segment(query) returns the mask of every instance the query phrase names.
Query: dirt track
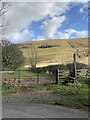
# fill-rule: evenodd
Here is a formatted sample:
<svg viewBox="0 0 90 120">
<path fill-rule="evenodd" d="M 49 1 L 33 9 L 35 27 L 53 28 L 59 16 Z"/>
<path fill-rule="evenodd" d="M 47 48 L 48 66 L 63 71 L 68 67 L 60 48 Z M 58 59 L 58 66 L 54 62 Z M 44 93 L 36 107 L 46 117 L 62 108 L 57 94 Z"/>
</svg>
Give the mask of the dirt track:
<svg viewBox="0 0 90 120">
<path fill-rule="evenodd" d="M 32 102 L 36 100 L 34 99 L 38 99 L 38 100 L 51 98 L 51 99 L 55 100 L 56 96 L 60 97 L 59 98 L 62 96 L 58 94 L 56 95 L 54 94 L 56 93 L 50 93 L 45 94 L 40 97 L 40 93 L 39 95 L 35 94 L 27 94 L 23 93 L 21 94 L 5 95 L 3 97 L 2 110 L 3 118 L 86 118 L 88 117 L 88 113 L 86 112 L 74 109 L 67 108 L 67 107 L 51 105 L 40 104 L 32 103 Z"/>
</svg>

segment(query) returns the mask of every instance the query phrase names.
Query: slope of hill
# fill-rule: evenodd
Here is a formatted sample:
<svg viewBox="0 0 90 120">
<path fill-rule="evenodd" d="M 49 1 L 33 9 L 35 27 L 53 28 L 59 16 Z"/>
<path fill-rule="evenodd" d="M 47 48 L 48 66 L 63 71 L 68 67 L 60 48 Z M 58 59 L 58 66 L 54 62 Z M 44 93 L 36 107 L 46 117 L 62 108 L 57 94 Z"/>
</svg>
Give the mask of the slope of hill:
<svg viewBox="0 0 90 120">
<path fill-rule="evenodd" d="M 29 41 L 18 44 L 18 45 L 23 52 L 23 53 L 25 57 L 25 61 L 24 66 L 27 67 L 28 67 L 28 66 L 30 62 L 29 57 L 31 50 L 31 46 L 36 46 L 37 55 L 38 59 L 38 63 L 37 66 L 45 66 L 53 64 L 65 64 L 73 62 L 73 53 L 77 51 L 77 62 L 84 63 L 84 64 L 88 64 L 88 53 L 89 55 L 88 48 L 88 38 L 75 38 L 77 39 L 61 40 L 50 40 L 34 41 Z"/>
</svg>

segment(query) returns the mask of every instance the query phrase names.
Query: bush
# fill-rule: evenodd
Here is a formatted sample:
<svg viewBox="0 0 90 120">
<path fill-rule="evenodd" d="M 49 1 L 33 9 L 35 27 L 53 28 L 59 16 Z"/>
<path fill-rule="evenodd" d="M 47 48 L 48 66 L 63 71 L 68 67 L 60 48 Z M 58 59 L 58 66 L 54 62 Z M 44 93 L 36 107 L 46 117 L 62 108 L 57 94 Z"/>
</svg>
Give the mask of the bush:
<svg viewBox="0 0 90 120">
<path fill-rule="evenodd" d="M 44 44 L 46 45 L 41 45 L 37 48 L 47 48 L 56 47 L 58 47 L 54 45 L 50 45 Z"/>
</svg>

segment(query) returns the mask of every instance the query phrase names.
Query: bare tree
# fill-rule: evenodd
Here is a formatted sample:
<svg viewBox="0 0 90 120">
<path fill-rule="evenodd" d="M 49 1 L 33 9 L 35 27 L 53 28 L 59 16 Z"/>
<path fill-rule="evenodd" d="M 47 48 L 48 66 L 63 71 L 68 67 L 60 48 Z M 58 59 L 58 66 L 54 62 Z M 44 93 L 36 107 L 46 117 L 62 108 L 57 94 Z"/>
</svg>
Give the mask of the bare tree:
<svg viewBox="0 0 90 120">
<path fill-rule="evenodd" d="M 5 14 L 8 10 L 7 9 L 10 5 L 10 3 L 8 2 L 3 2 L 0 0 L 0 32 L 2 35 L 2 40 L 5 33 L 7 25 L 9 25 L 9 23 L 7 19 L 5 18 Z"/>
<path fill-rule="evenodd" d="M 29 60 L 29 69 L 31 66 L 31 69 L 35 69 L 39 59 L 37 55 L 37 47 L 34 45 L 32 45 L 28 54 Z"/>
<path fill-rule="evenodd" d="M 0 0 L 0 70 L 2 70 L 2 48 L 3 44 L 6 44 L 3 40 L 4 40 L 4 34 L 5 34 L 8 23 L 8 21 L 5 17 L 5 13 L 9 10 L 6 9 L 10 6 L 10 3 L 6 2 L 2 2 L 2 0 Z M 5 43 L 3 43 L 3 42 L 4 42 Z"/>
</svg>

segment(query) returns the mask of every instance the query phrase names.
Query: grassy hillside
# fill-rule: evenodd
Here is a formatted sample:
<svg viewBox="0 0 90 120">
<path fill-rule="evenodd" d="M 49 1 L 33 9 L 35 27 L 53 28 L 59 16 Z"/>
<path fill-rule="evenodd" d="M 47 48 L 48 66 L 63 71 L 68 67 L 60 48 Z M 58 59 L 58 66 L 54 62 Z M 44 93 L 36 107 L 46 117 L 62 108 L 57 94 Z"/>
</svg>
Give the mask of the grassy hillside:
<svg viewBox="0 0 90 120">
<path fill-rule="evenodd" d="M 83 63 L 88 64 L 88 39 L 86 38 L 77 38 L 77 39 L 61 40 L 50 40 L 34 41 L 29 41 L 18 44 L 18 45 L 23 52 L 23 53 L 25 57 L 25 62 L 23 66 L 26 67 L 28 67 L 29 63 L 29 59 L 28 54 L 30 54 L 31 48 L 31 46 L 36 46 L 36 48 L 38 59 L 39 62 L 38 62 L 37 66 L 46 66 L 52 64 L 58 64 L 62 63 L 64 64 L 71 63 L 73 60 L 73 54 L 78 48 L 78 51 L 79 59 L 77 55 L 77 62 L 79 62 Z M 39 48 L 42 46 L 51 46 L 49 47 L 43 48 Z"/>
</svg>

